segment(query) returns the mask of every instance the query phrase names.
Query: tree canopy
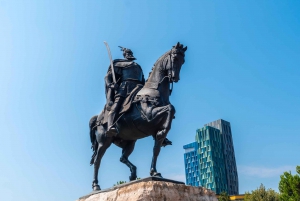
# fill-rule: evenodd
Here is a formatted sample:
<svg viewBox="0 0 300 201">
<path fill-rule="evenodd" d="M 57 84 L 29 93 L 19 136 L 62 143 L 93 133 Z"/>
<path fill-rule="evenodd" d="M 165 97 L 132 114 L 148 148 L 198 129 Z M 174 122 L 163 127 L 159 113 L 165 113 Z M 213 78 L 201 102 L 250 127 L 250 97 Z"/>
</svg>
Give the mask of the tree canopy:
<svg viewBox="0 0 300 201">
<path fill-rule="evenodd" d="M 292 175 L 291 172 L 284 172 L 283 175 L 280 176 L 281 180 L 280 179 L 279 185 L 280 197 L 282 201 L 299 201 L 300 199 L 300 166 L 297 166 L 296 168 L 296 172 L 298 172 L 294 175 Z"/>
<path fill-rule="evenodd" d="M 230 196 L 225 192 L 223 192 L 219 195 L 218 200 L 221 201 L 230 201 Z"/>
<path fill-rule="evenodd" d="M 275 190 L 269 189 L 266 190 L 265 186 L 262 184 L 261 183 L 260 187 L 253 191 L 250 192 L 252 193 L 246 192 L 245 195 L 245 201 L 279 201 L 279 194 L 274 191 Z"/>
</svg>

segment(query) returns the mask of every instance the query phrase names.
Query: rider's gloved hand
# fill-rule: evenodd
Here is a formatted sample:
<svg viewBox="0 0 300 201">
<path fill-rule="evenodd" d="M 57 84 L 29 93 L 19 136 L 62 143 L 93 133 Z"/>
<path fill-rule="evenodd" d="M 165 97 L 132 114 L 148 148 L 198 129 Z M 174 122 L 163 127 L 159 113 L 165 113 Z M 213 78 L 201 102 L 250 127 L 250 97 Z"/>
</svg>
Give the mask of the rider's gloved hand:
<svg viewBox="0 0 300 201">
<path fill-rule="evenodd" d="M 106 110 L 109 111 L 111 110 L 111 106 L 113 105 L 113 101 L 109 100 L 107 100 Z"/>
<path fill-rule="evenodd" d="M 111 101 L 108 101 L 108 105 L 111 106 L 113 105 L 113 101 L 109 100 Z"/>
<path fill-rule="evenodd" d="M 117 83 L 112 83 L 107 86 L 112 89 L 117 90 L 119 86 Z"/>
</svg>

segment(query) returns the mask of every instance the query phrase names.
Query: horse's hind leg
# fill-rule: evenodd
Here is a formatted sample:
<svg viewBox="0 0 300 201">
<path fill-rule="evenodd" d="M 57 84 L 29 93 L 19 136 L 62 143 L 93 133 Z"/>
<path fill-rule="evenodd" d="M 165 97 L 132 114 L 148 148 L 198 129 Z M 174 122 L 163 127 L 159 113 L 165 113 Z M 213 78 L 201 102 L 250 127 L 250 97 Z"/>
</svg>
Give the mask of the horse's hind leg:
<svg viewBox="0 0 300 201">
<path fill-rule="evenodd" d="M 101 190 L 99 185 L 98 184 L 98 174 L 101 161 L 102 158 L 108 147 L 111 145 L 112 141 L 112 137 L 106 137 L 104 128 L 102 126 L 98 126 L 98 131 L 96 131 L 96 135 L 98 143 L 98 147 L 94 162 L 94 179 L 92 185 L 94 191 L 97 190 Z"/>
<path fill-rule="evenodd" d="M 131 163 L 128 159 L 129 155 L 131 154 L 134 149 L 135 144 L 136 140 L 132 140 L 134 141 L 125 141 L 128 142 L 123 145 L 125 146 L 122 146 L 123 150 L 122 151 L 122 155 L 120 159 L 120 161 L 126 165 L 130 168 L 131 174 L 129 178 L 130 181 L 136 180 L 137 177 L 136 170 L 137 169 L 136 166 Z"/>
</svg>

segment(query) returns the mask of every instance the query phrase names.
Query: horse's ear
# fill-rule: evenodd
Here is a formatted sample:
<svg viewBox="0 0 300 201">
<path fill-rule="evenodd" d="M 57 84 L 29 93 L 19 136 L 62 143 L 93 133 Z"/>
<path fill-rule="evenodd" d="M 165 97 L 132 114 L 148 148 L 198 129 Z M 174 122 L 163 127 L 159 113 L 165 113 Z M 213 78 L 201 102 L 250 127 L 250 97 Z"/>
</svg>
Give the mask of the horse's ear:
<svg viewBox="0 0 300 201">
<path fill-rule="evenodd" d="M 186 50 L 187 50 L 187 46 L 183 48 L 184 53 Z"/>
<path fill-rule="evenodd" d="M 179 48 L 180 43 L 178 42 L 175 47 L 176 49 Z"/>
</svg>

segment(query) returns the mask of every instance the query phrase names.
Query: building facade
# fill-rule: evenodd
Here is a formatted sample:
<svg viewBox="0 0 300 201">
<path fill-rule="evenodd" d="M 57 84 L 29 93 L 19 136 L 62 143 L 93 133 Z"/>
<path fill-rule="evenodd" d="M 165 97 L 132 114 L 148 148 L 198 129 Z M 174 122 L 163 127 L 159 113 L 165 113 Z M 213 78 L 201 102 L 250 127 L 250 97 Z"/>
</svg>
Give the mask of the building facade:
<svg viewBox="0 0 300 201">
<path fill-rule="evenodd" d="M 185 170 L 186 180 L 186 184 L 189 185 L 196 186 L 200 186 L 199 175 L 198 158 L 197 154 L 198 144 L 195 142 L 188 144 L 183 147 L 185 149 L 184 158 Z"/>
<path fill-rule="evenodd" d="M 202 186 L 212 190 L 219 194 L 224 191 L 231 195 L 238 195 L 239 192 L 238 187 L 238 178 L 235 158 L 230 123 L 221 119 L 210 123 L 205 124 L 203 128 L 197 130 L 196 133 L 195 142 L 188 144 L 183 147 L 185 149 L 184 160 L 185 164 L 186 182 L 187 185 Z"/>
<path fill-rule="evenodd" d="M 224 120 L 220 119 L 207 124 L 204 126 L 210 126 L 220 130 L 223 142 L 223 150 L 225 161 L 225 169 L 227 177 L 227 181 L 228 193 L 230 195 L 238 195 L 239 193 L 238 177 L 236 164 L 235 155 L 232 136 L 230 123 Z"/>
<path fill-rule="evenodd" d="M 197 152 L 199 160 L 198 159 L 200 171 L 200 181 L 203 187 L 210 189 L 214 191 L 218 194 L 222 192 L 227 192 L 227 180 L 225 168 L 225 163 L 224 159 L 222 141 L 222 137 L 219 130 L 210 126 L 206 126 L 201 129 L 198 129 L 196 133 L 196 141 L 198 145 L 198 149 Z"/>
</svg>

